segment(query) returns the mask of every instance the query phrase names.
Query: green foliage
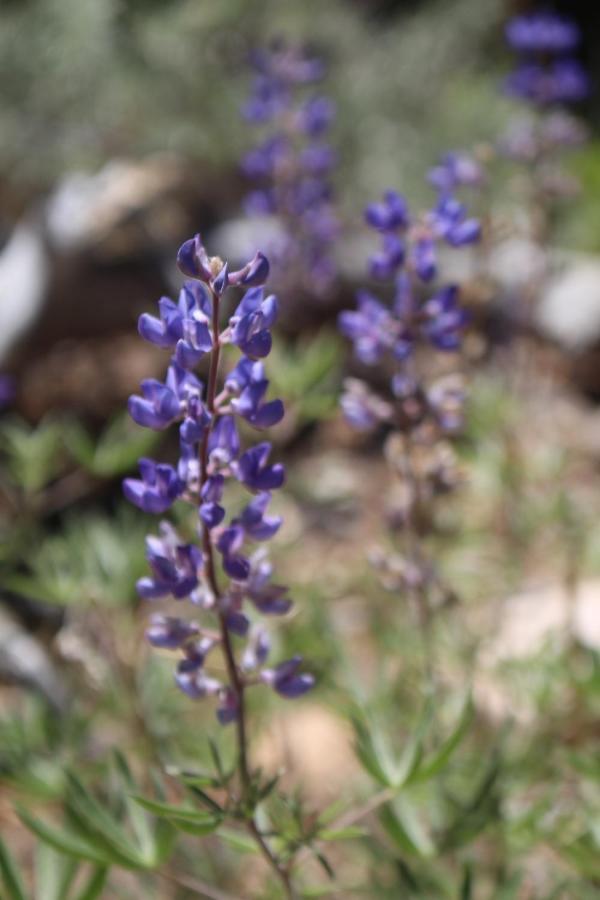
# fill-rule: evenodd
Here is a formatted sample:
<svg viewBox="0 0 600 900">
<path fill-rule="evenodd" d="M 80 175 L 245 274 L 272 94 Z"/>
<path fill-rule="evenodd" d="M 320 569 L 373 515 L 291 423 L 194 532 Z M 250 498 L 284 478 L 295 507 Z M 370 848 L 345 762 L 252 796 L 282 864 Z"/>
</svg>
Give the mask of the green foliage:
<svg viewBox="0 0 600 900">
<path fill-rule="evenodd" d="M 0 837 L 0 875 L 6 892 L 4 900 L 95 900 L 102 895 L 106 879 L 106 869 L 100 866 L 92 867 L 86 876 L 80 877 L 82 868 L 73 860 L 43 843 L 37 845 L 35 857 L 35 881 L 32 895 L 27 892 L 25 886 L 26 882 L 8 848 Z"/>
<path fill-rule="evenodd" d="M 75 460 L 87 471 L 99 478 L 112 478 L 126 473 L 135 467 L 139 457 L 147 455 L 161 438 L 157 433 L 149 429 L 143 429 L 133 423 L 128 413 L 124 412 L 114 417 L 108 425 L 98 437 L 91 436 L 83 427 L 76 422 L 72 423 L 68 431 L 68 447 Z"/>
<path fill-rule="evenodd" d="M 339 374 L 343 350 L 340 338 L 335 334 L 323 329 L 308 340 L 302 339 L 294 344 L 280 340 L 275 343 L 268 360 L 268 373 L 274 395 L 285 397 L 288 415 L 293 416 L 295 422 L 301 424 L 325 418 L 337 407 L 340 378 Z"/>
<path fill-rule="evenodd" d="M 64 801 L 65 822 L 63 826 L 48 823 L 22 808 L 18 811 L 24 824 L 41 840 L 60 853 L 104 867 L 116 866 L 132 870 L 145 870 L 158 868 L 168 857 L 172 849 L 174 829 L 170 823 L 162 818 L 156 825 L 130 794 L 137 788 L 128 768 L 121 757 L 117 756 L 115 764 L 116 790 L 112 797 L 99 800 L 87 789 L 73 772 L 66 773 L 67 786 Z"/>
<path fill-rule="evenodd" d="M 16 419 L 3 423 L 0 433 L 0 451 L 4 459 L 3 465 L 12 485 L 20 490 L 27 496 L 33 495 L 45 486 L 65 468 L 66 461 L 63 449 L 63 430 L 60 422 L 48 417 L 33 428 L 21 420 Z"/>
<path fill-rule="evenodd" d="M 42 538 L 34 555 L 27 559 L 29 573 L 8 575 L 5 584 L 15 591 L 63 606 L 88 606 L 96 604 L 109 608 L 131 602 L 135 596 L 135 581 L 144 571 L 144 537 L 148 529 L 146 519 L 122 503 L 113 515 L 97 513 L 75 513 L 66 517 L 61 531 Z"/>
</svg>

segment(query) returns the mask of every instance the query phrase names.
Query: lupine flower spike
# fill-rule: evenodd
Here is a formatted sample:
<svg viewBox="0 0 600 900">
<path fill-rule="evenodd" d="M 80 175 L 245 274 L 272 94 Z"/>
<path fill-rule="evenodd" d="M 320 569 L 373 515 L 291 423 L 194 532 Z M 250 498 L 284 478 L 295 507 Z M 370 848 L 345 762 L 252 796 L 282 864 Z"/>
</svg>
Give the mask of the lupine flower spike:
<svg viewBox="0 0 600 900">
<path fill-rule="evenodd" d="M 301 671 L 300 657 L 266 668 L 270 643 L 266 629 L 254 618 L 285 614 L 291 605 L 286 588 L 271 582 L 272 571 L 263 546 L 278 530 L 283 520 L 268 513 L 273 491 L 281 487 L 285 478 L 284 466 L 271 460 L 271 444 L 265 440 L 244 449 L 237 424 L 243 421 L 261 433 L 281 420 L 284 413 L 282 401 L 266 399 L 269 384 L 261 361 L 271 350 L 271 329 L 277 317 L 278 300 L 264 290 L 270 266 L 261 252 L 236 272 L 216 257 L 209 258 L 198 234 L 179 248 L 178 266 L 187 277 L 176 303 L 164 296 L 159 302 L 159 316 L 141 315 L 138 332 L 146 340 L 172 352 L 164 383 L 150 378 L 141 383 L 141 394 L 129 398 L 130 416 L 141 426 L 162 430 L 178 424 L 181 455 L 176 466 L 147 459 L 139 460 L 140 478 L 125 479 L 125 497 L 146 512 L 162 516 L 177 500 L 191 505 L 195 511 L 198 542 L 187 543 L 167 520 L 159 522 L 158 534 L 147 537 L 146 553 L 151 573 L 137 582 L 138 594 L 147 599 L 169 597 L 190 603 L 198 618 L 153 614 L 147 636 L 152 646 L 179 652 L 174 680 L 190 698 L 215 697 L 219 722 L 225 724 L 237 720 L 243 737 L 246 689 L 259 684 L 267 685 L 285 698 L 298 697 L 313 686 L 314 677 Z M 241 510 L 227 517 L 227 485 L 238 481 L 251 495 Z M 220 372 L 221 350 L 228 343 L 240 350 L 239 362 L 225 375 Z M 229 308 L 225 328 L 221 327 L 222 311 L 233 288 L 245 291 L 236 306 Z M 211 673 L 211 661 L 219 651 L 224 657 L 227 679 Z M 201 363 L 207 365 L 208 377 L 205 385 L 194 372 Z M 248 778 L 242 743 L 242 777 Z M 235 637 L 246 643 L 238 652 Z"/>
<path fill-rule="evenodd" d="M 242 109 L 245 119 L 265 132 L 259 144 L 246 154 L 242 162 L 243 173 L 257 185 L 247 196 L 245 205 L 247 214 L 274 217 L 279 228 L 269 247 L 276 283 L 297 287 L 302 284 L 310 293 L 325 294 L 330 287 L 336 274 L 332 245 L 340 229 L 334 212 L 330 175 L 336 163 L 335 153 L 324 140 L 335 114 L 335 107 L 329 98 L 318 93 L 306 93 L 325 75 L 322 61 L 298 49 L 279 42 L 267 49 L 255 52 L 251 60 L 255 73 L 252 92 Z"/>
<path fill-rule="evenodd" d="M 356 357 L 365 366 L 381 366 L 390 376 L 388 392 L 383 396 L 376 393 L 362 380 L 348 378 L 340 404 L 350 425 L 362 430 L 383 426 L 387 429 L 386 456 L 400 479 L 401 489 L 397 503 L 388 509 L 389 526 L 404 533 L 406 540 L 403 555 L 376 550 L 372 559 L 388 588 L 406 590 L 415 600 L 419 617 L 425 622 L 429 615 L 431 589 L 442 585 L 432 562 L 423 550 L 422 512 L 438 494 L 451 490 L 459 475 L 447 437 L 461 428 L 464 393 L 460 376 L 451 373 L 440 378 L 422 377 L 417 369 L 417 352 L 427 348 L 445 355 L 459 351 L 467 316 L 461 305 L 458 285 L 451 284 L 434 285 L 439 273 L 439 246 L 460 247 L 477 242 L 480 231 L 479 222 L 468 216 L 465 206 L 456 199 L 455 189 L 463 184 L 477 184 L 482 177 L 478 165 L 468 157 L 449 153 L 428 176 L 439 195 L 433 208 L 420 217 L 413 217 L 403 196 L 389 189 L 380 202 L 369 205 L 364 212 L 367 224 L 381 235 L 381 249 L 369 258 L 369 276 L 392 287 L 389 302 L 369 290 L 358 291 L 356 309 L 340 313 L 339 330 L 353 342 Z"/>
</svg>

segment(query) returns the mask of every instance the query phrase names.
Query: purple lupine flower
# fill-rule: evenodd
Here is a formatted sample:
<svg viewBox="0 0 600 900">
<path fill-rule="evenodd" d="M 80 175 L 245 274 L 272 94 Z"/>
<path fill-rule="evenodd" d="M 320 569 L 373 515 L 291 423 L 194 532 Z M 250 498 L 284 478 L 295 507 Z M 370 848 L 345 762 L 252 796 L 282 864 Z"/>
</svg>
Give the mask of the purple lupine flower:
<svg viewBox="0 0 600 900">
<path fill-rule="evenodd" d="M 129 398 L 128 407 L 131 416 L 137 424 L 157 430 L 164 430 L 180 416 L 180 403 L 177 395 L 164 384 L 155 379 L 147 379 L 141 382 L 142 397 L 134 395 Z"/>
<path fill-rule="evenodd" d="M 16 393 L 16 380 L 13 376 L 5 374 L 0 374 L 0 411 L 4 409 L 12 403 Z"/>
<path fill-rule="evenodd" d="M 272 243 L 268 253 L 274 262 L 276 278 L 280 283 L 303 284 L 309 292 L 327 293 L 335 277 L 336 269 L 331 248 L 339 233 L 339 226 L 333 211 L 330 175 L 336 164 L 336 154 L 324 140 L 335 116 L 335 107 L 331 100 L 320 94 L 306 97 L 306 88 L 323 77 L 324 68 L 321 62 L 298 48 L 277 43 L 266 49 L 255 51 L 250 60 L 255 72 L 251 95 L 241 110 L 247 121 L 269 127 L 267 135 L 243 157 L 241 167 L 245 176 L 258 184 L 246 197 L 245 208 L 249 215 L 271 215 L 276 217 L 281 233 Z M 249 355 L 267 355 L 251 353 L 241 347 Z"/>
<path fill-rule="evenodd" d="M 292 602 L 287 595 L 289 589 L 285 586 L 276 584 L 271 581 L 273 570 L 272 565 L 266 556 L 263 547 L 250 557 L 250 573 L 244 585 L 245 594 L 258 610 L 265 615 L 283 615 L 291 609 Z"/>
<path fill-rule="evenodd" d="M 195 637 L 200 633 L 199 626 L 194 622 L 175 617 L 170 617 L 157 614 L 150 617 L 150 625 L 146 633 L 149 642 L 156 647 L 166 649 L 178 649 L 189 639 Z"/>
<path fill-rule="evenodd" d="M 166 511 L 183 492 L 185 486 L 172 466 L 155 462 L 149 459 L 144 458 L 139 460 L 141 479 L 125 479 L 123 486 L 124 494 L 129 501 L 144 511 L 153 514 L 160 514 Z"/>
<path fill-rule="evenodd" d="M 580 30 L 573 21 L 548 11 L 514 17 L 506 26 L 506 39 L 519 58 L 515 69 L 506 80 L 506 88 L 508 92 L 539 107 L 577 102 L 585 98 L 589 92 L 589 80 L 581 64 L 573 55 L 580 42 Z"/>
<path fill-rule="evenodd" d="M 429 420 L 443 429 L 448 421 L 434 406 L 435 394 L 428 395 L 427 387 L 415 379 L 413 351 L 416 346 L 426 346 L 445 353 L 459 350 L 468 315 L 460 305 L 457 285 L 444 285 L 423 298 L 423 289 L 438 275 L 437 244 L 442 240 L 452 247 L 460 247 L 478 240 L 480 232 L 479 221 L 468 217 L 466 208 L 450 191 L 462 184 L 477 183 L 479 176 L 470 164 L 459 165 L 459 156 L 450 153 L 429 179 L 440 192 L 434 208 L 421 217 L 411 218 L 406 201 L 396 191 L 386 191 L 382 202 L 369 205 L 365 213 L 366 223 L 382 234 L 383 254 L 391 236 L 402 242 L 402 253 L 394 264 L 380 270 L 393 283 L 394 294 L 390 305 L 362 290 L 357 295 L 357 309 L 341 312 L 339 319 L 339 330 L 353 342 L 356 357 L 370 367 L 386 360 L 393 366 L 388 397 L 381 397 L 358 379 L 347 379 L 341 401 L 342 411 L 350 424 L 361 430 L 370 430 L 382 422 L 408 432 Z M 370 274 L 374 274 L 372 256 L 369 261 Z"/>
<path fill-rule="evenodd" d="M 506 35 L 509 45 L 515 50 L 522 53 L 547 53 L 554 54 L 567 52 L 575 49 L 580 42 L 580 30 L 574 22 L 549 11 L 543 11 L 515 17 L 509 21 L 506 27 Z"/>
<path fill-rule="evenodd" d="M 396 592 L 408 590 L 424 615 L 429 615 L 429 594 L 424 587 L 435 586 L 439 592 L 442 582 L 423 546 L 423 526 L 434 513 L 426 506 L 430 498 L 457 483 L 452 466 L 453 457 L 446 438 L 460 426 L 464 394 L 448 385 L 447 393 L 418 371 L 424 359 L 436 352 L 458 352 L 468 316 L 460 304 L 458 286 L 432 283 L 438 276 L 438 246 L 443 242 L 456 249 L 479 239 L 479 223 L 468 216 L 466 207 L 454 195 L 458 188 L 479 183 L 480 173 L 474 165 L 455 154 L 447 154 L 428 177 L 438 195 L 434 208 L 418 216 L 411 215 L 405 199 L 395 191 L 386 191 L 382 202 L 369 205 L 365 213 L 366 223 L 380 233 L 381 253 L 368 259 L 369 274 L 388 281 L 387 301 L 362 292 L 357 293 L 357 309 L 340 313 L 339 330 L 353 342 L 356 357 L 367 366 L 381 366 L 379 382 L 387 380 L 389 387 L 376 390 L 357 378 L 346 379 L 340 402 L 346 420 L 356 429 L 367 431 L 384 424 L 386 436 L 384 450 L 395 476 L 401 480 L 401 491 L 390 491 L 391 504 L 383 511 L 390 528 L 407 532 L 403 553 L 379 551 L 373 556 L 385 587 Z M 298 696 L 311 683 L 299 673 L 300 659 L 296 657 L 264 672 L 260 676 L 284 696 Z M 394 259 L 390 237 L 398 240 L 398 253 Z"/>
<path fill-rule="evenodd" d="M 223 475 L 219 474 L 208 476 L 200 491 L 200 497 L 202 502 L 199 508 L 199 513 L 200 517 L 207 527 L 211 529 L 219 525 L 222 521 L 225 515 L 225 509 L 219 503 L 222 497 L 225 479 Z"/>
<path fill-rule="evenodd" d="M 241 455 L 234 468 L 236 476 L 245 486 L 254 491 L 268 491 L 280 488 L 285 479 L 285 470 L 282 464 L 267 465 L 271 450 L 271 444 L 266 441 L 251 448 Z"/>
<path fill-rule="evenodd" d="M 136 586 L 139 595 L 147 599 L 162 597 L 170 594 L 179 599 L 189 596 L 198 584 L 198 572 L 202 564 L 202 555 L 198 547 L 192 544 L 183 544 L 174 528 L 168 522 L 164 521 L 159 525 L 160 537 L 150 536 L 146 537 L 146 556 L 154 576 L 139 579 Z"/>
<path fill-rule="evenodd" d="M 395 191 L 389 190 L 384 193 L 382 202 L 370 204 L 365 208 L 365 221 L 372 227 L 385 232 L 407 229 L 410 222 L 408 206 L 404 197 Z"/>
<path fill-rule="evenodd" d="M 263 669 L 260 676 L 262 681 L 270 686 L 283 697 L 292 699 L 300 696 L 312 688 L 315 682 L 314 676 L 299 672 L 303 660 L 301 656 L 296 656 L 291 659 L 281 663 L 273 669 Z"/>
<path fill-rule="evenodd" d="M 236 413 L 258 429 L 266 429 L 276 424 L 283 418 L 284 410 L 282 402 L 277 399 L 264 403 L 264 399 L 269 383 L 265 376 L 264 366 L 260 363 L 243 357 L 225 382 L 226 388 L 237 395 L 231 402 L 231 407 Z"/>
<path fill-rule="evenodd" d="M 248 290 L 231 318 L 231 342 L 240 348 L 243 353 L 252 358 L 262 358 L 269 354 L 271 347 L 271 340 L 270 329 L 276 321 L 278 308 L 276 297 L 272 295 L 265 298 L 262 286 Z"/>
<path fill-rule="evenodd" d="M 392 318 L 389 311 L 377 298 L 365 291 L 359 291 L 357 295 L 357 311 L 344 311 L 339 315 L 339 325 L 341 333 L 353 341 L 357 357 L 365 364 L 370 365 L 379 361 L 384 353 L 392 346 L 394 339 Z"/>
<path fill-rule="evenodd" d="M 240 439 L 234 416 L 221 416 L 217 420 L 210 433 L 208 445 L 208 451 L 209 457 L 214 464 L 221 465 L 226 465 L 236 459 L 240 451 Z"/>
<path fill-rule="evenodd" d="M 429 170 L 428 177 L 429 183 L 443 194 L 449 194 L 458 187 L 465 186 L 479 186 L 483 180 L 483 171 L 481 166 L 470 154 L 459 152 L 452 152 L 444 155 L 438 165 Z"/>
<path fill-rule="evenodd" d="M 176 683 L 190 698 L 217 697 L 217 719 L 224 725 L 242 715 L 241 690 L 258 683 L 270 683 L 284 697 L 298 696 L 312 686 L 312 677 L 298 673 L 298 663 L 280 665 L 262 677 L 268 649 L 268 638 L 251 625 L 246 606 L 263 615 L 283 615 L 291 606 L 286 587 L 272 582 L 272 568 L 263 550 L 252 552 L 251 544 L 265 544 L 280 529 L 282 518 L 267 514 L 272 492 L 284 483 L 283 465 L 269 462 L 271 443 L 264 442 L 243 449 L 237 419 L 264 430 L 282 419 L 284 407 L 279 399 L 267 399 L 268 383 L 261 358 L 271 349 L 271 328 L 277 315 L 277 299 L 262 290 L 270 265 L 260 251 L 243 267 L 232 272 L 226 262 L 208 255 L 198 235 L 183 245 L 177 256 L 181 270 L 193 280 L 185 283 L 176 304 L 164 297 L 159 304 L 160 317 L 141 316 L 139 334 L 173 353 L 164 383 L 154 379 L 143 380 L 140 394 L 129 399 L 130 414 L 140 426 L 162 429 L 178 422 L 180 434 L 180 455 L 176 467 L 146 459 L 139 461 L 141 477 L 124 479 L 123 490 L 129 500 L 147 512 L 161 514 L 178 498 L 195 507 L 201 543 L 186 543 L 168 522 L 161 522 L 158 536 L 147 537 L 146 553 L 151 573 L 137 582 L 138 593 L 147 600 L 169 596 L 190 602 L 217 621 L 218 631 L 173 616 L 153 616 L 147 636 L 153 646 L 180 652 L 175 674 Z M 236 653 L 234 638 L 248 641 L 238 669 L 238 681 L 225 682 L 211 675 L 211 653 L 221 645 L 229 661 Z M 227 517 L 227 485 L 234 478 L 253 495 L 237 514 Z M 220 303 L 227 303 L 227 290 L 232 286 L 248 288 L 224 328 L 220 329 Z M 244 354 L 218 385 L 220 348 L 230 342 Z M 212 355 L 206 387 L 192 370 L 206 353 Z M 246 685 L 244 672 L 253 669 L 257 673 Z"/>
</svg>

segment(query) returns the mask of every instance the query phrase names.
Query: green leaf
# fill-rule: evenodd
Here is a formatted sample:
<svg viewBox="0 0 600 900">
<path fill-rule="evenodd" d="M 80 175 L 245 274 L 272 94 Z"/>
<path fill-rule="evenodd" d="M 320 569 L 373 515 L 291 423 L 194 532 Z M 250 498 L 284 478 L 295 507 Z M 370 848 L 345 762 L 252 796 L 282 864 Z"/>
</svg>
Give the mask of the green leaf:
<svg viewBox="0 0 600 900">
<path fill-rule="evenodd" d="M 110 855 L 85 839 L 69 831 L 52 826 L 30 815 L 26 810 L 18 808 L 18 814 L 20 819 L 38 838 L 60 852 L 72 856 L 104 866 L 109 865 L 113 862 Z"/>
<path fill-rule="evenodd" d="M 462 703 L 456 726 L 439 748 L 427 759 L 423 761 L 413 776 L 412 781 L 423 781 L 433 777 L 443 770 L 454 751 L 458 747 L 466 733 L 472 718 L 473 710 L 473 705 L 469 694 Z"/>
<path fill-rule="evenodd" d="M 16 864 L 10 852 L 0 837 L 0 874 L 6 890 L 8 892 L 6 900 L 27 900 L 24 886 Z"/>
<path fill-rule="evenodd" d="M 136 846 L 123 829 L 117 819 L 108 813 L 87 790 L 73 773 L 66 773 L 69 789 L 67 799 L 67 812 L 80 826 L 95 845 L 102 846 L 111 857 L 113 862 L 127 868 L 144 868 L 153 866 L 154 860 L 152 856 L 144 853 Z"/>
<path fill-rule="evenodd" d="M 59 853 L 47 844 L 42 842 L 36 847 L 35 862 L 35 900 L 63 900 L 68 896 L 68 892 L 77 871 L 77 862 L 72 858 Z"/>
<path fill-rule="evenodd" d="M 244 853 L 259 853 L 257 843 L 249 836 L 241 832 L 225 827 L 218 829 L 218 836 L 237 851 Z"/>
<path fill-rule="evenodd" d="M 116 416 L 96 440 L 92 440 L 82 427 L 74 429 L 69 442 L 69 450 L 81 465 L 91 473 L 102 478 L 108 478 L 123 474 L 133 467 L 139 457 L 147 455 L 160 439 L 160 435 L 148 429 L 142 429 L 135 425 L 126 412 Z"/>
<path fill-rule="evenodd" d="M 318 838 L 325 841 L 336 841 L 351 840 L 363 837 L 368 833 L 365 828 L 358 826 L 349 826 L 349 827 L 337 829 L 326 829 L 318 833 Z"/>
<path fill-rule="evenodd" d="M 77 900 L 95 900 L 101 895 L 105 885 L 108 872 L 103 868 L 97 868 L 92 873 L 87 883 L 82 890 L 77 896 Z"/>
<path fill-rule="evenodd" d="M 355 744 L 355 751 L 359 760 L 370 775 L 383 786 L 392 786 L 395 774 L 393 770 L 391 756 L 382 734 L 374 726 L 370 728 L 356 717 L 353 722 L 356 737 Z"/>
<path fill-rule="evenodd" d="M 382 809 L 379 816 L 381 823 L 388 834 L 401 850 L 407 853 L 425 858 L 431 858 L 435 852 L 435 848 L 431 840 L 420 822 L 412 805 L 406 798 L 397 798 L 393 801 L 385 805 Z"/>
<path fill-rule="evenodd" d="M 165 819 L 179 830 L 200 836 L 212 833 L 219 827 L 223 817 L 208 814 L 202 811 L 187 808 L 149 799 L 135 794 L 132 799 L 142 807 L 156 816 Z"/>
</svg>

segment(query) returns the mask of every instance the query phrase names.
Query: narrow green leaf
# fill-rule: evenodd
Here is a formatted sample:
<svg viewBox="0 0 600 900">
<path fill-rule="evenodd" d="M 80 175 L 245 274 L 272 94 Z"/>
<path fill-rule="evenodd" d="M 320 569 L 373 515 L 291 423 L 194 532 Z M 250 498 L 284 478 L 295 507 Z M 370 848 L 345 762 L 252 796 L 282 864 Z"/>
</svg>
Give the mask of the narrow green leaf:
<svg viewBox="0 0 600 900">
<path fill-rule="evenodd" d="M 67 896 L 77 870 L 77 863 L 75 859 L 58 852 L 47 844 L 42 842 L 37 845 L 35 857 L 35 900 L 64 900 Z"/>
<path fill-rule="evenodd" d="M 359 760 L 370 775 L 383 786 L 391 786 L 393 779 L 393 774 L 390 770 L 390 757 L 381 735 L 374 727 L 368 728 L 360 719 L 354 719 L 353 723 L 356 735 L 355 750 Z"/>
<path fill-rule="evenodd" d="M 154 800 L 138 795 L 132 795 L 132 799 L 138 804 L 148 811 L 157 816 L 172 820 L 177 819 L 191 823 L 203 823 L 210 818 L 206 812 L 196 809 L 192 809 L 176 805 Z"/>
<path fill-rule="evenodd" d="M 244 833 L 225 827 L 218 829 L 217 835 L 233 848 L 242 853 L 258 853 L 258 847 L 255 841 L 250 837 Z"/>
<path fill-rule="evenodd" d="M 82 890 L 77 896 L 77 900 L 95 900 L 100 897 L 105 885 L 108 873 L 105 868 L 97 868 L 92 873 Z"/>
<path fill-rule="evenodd" d="M 0 839 L 0 872 L 6 891 L 8 892 L 6 900 L 27 900 L 24 886 L 15 861 L 4 842 Z"/>
<path fill-rule="evenodd" d="M 467 731 L 472 718 L 473 707 L 470 695 L 467 695 L 461 707 L 456 726 L 448 737 L 434 753 L 420 765 L 412 780 L 417 781 L 426 780 L 436 775 L 443 769 L 455 750 L 461 742 Z"/>
<path fill-rule="evenodd" d="M 388 834 L 401 850 L 410 854 L 425 858 L 431 857 L 435 851 L 435 847 L 417 817 L 413 808 L 405 798 L 397 798 L 391 803 L 386 804 L 382 809 L 379 816 L 381 823 Z"/>
<path fill-rule="evenodd" d="M 318 833 L 318 838 L 325 841 L 339 841 L 356 839 L 364 836 L 368 833 L 365 828 L 358 826 L 349 826 L 349 827 L 337 829 L 326 829 Z"/>
<path fill-rule="evenodd" d="M 110 865 L 112 861 L 109 855 L 105 851 L 98 848 L 79 836 L 65 830 L 50 826 L 41 820 L 37 819 L 22 809 L 18 809 L 18 816 L 28 828 L 41 840 L 60 852 L 81 859 L 103 865 Z"/>
<path fill-rule="evenodd" d="M 332 881 L 335 879 L 335 873 L 330 863 L 324 854 L 318 851 L 315 851 L 314 854 L 316 858 L 328 876 Z"/>
<path fill-rule="evenodd" d="M 460 890 L 460 900 L 472 900 L 473 896 L 473 871 L 472 867 L 468 862 L 464 866 L 462 883 Z"/>
<path fill-rule="evenodd" d="M 67 800 L 67 812 L 82 828 L 96 845 L 102 845 L 114 862 L 129 868 L 145 868 L 153 865 L 153 860 L 142 853 L 123 829 L 118 821 L 101 806 L 73 773 L 67 773 L 69 789 Z"/>
</svg>

